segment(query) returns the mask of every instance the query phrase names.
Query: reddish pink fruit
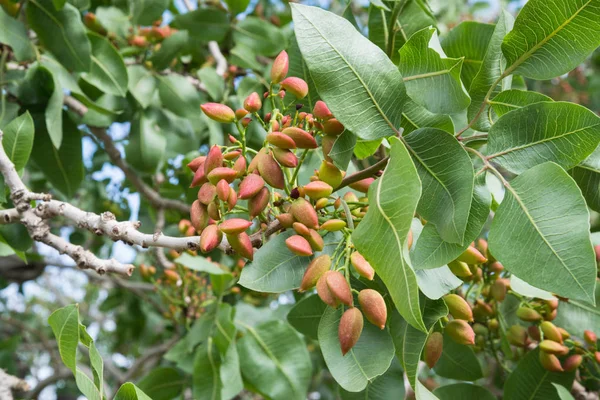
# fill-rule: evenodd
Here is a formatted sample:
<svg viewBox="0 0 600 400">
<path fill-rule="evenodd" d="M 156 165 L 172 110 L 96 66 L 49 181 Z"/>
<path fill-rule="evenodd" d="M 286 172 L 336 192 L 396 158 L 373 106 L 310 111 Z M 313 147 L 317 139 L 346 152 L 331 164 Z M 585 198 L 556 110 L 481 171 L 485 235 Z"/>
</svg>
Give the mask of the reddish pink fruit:
<svg viewBox="0 0 600 400">
<path fill-rule="evenodd" d="M 487 262 L 487 258 L 481 254 L 482 253 L 473 246 L 469 246 L 456 260 L 464 262 L 468 264 L 482 264 Z"/>
<path fill-rule="evenodd" d="M 204 254 L 213 250 L 221 243 L 222 239 L 222 232 L 218 229 L 217 225 L 212 224 L 206 227 L 202 232 L 200 239 L 200 249 Z"/>
<path fill-rule="evenodd" d="M 359 252 L 356 251 L 351 254 L 351 263 L 359 275 L 369 280 L 373 280 L 374 278 L 375 272 L 373 268 Z"/>
<path fill-rule="evenodd" d="M 372 178 L 365 178 L 365 179 L 355 182 L 349 185 L 351 188 L 359 192 L 366 193 L 368 193 L 369 188 L 374 181 L 376 179 Z"/>
<path fill-rule="evenodd" d="M 247 115 L 248 115 L 248 110 L 247 110 L 243 108 L 241 109 L 237 109 L 235 112 L 236 119 L 241 120 Z M 242 123 L 243 125 L 243 120 Z"/>
<path fill-rule="evenodd" d="M 286 51 L 282 51 L 275 59 L 271 68 L 271 81 L 275 84 L 281 82 L 287 75 L 289 67 L 289 59 L 288 55 Z"/>
<path fill-rule="evenodd" d="M 237 194 L 234 189 L 230 187 L 229 190 L 229 195 L 227 201 L 228 205 L 228 209 L 231 211 L 235 206 L 237 204 L 237 200 L 238 200 Z"/>
<path fill-rule="evenodd" d="M 239 186 L 239 199 L 248 199 L 254 197 L 265 186 L 265 182 L 261 176 L 254 174 L 250 174 L 243 179 Z"/>
<path fill-rule="evenodd" d="M 219 225 L 219 229 L 226 234 L 238 234 L 246 231 L 253 223 L 250 221 L 239 218 L 232 218 L 227 220 L 226 220 Z"/>
<path fill-rule="evenodd" d="M 266 183 L 275 188 L 279 189 L 283 189 L 285 185 L 285 181 L 283 173 L 280 166 L 274 159 L 272 154 L 265 154 L 258 160 L 257 168 L 261 176 L 265 181 Z"/>
<path fill-rule="evenodd" d="M 356 308 L 350 308 L 345 311 L 340 320 L 338 331 L 338 336 L 340 343 L 342 355 L 346 355 L 357 343 L 361 335 L 364 323 L 362 313 Z"/>
<path fill-rule="evenodd" d="M 332 193 L 333 189 L 330 185 L 322 181 L 313 181 L 304 186 L 305 194 L 314 200 L 328 197 Z"/>
<path fill-rule="evenodd" d="M 353 298 L 351 290 L 349 285 L 346 279 L 343 274 L 338 271 L 332 271 L 332 273 L 328 274 L 326 279 L 327 285 L 329 289 L 332 294 L 339 302 L 348 306 L 353 306 Z"/>
<path fill-rule="evenodd" d="M 257 112 L 261 109 L 262 105 L 262 102 L 257 92 L 252 92 L 244 101 L 243 106 L 248 112 L 253 113 Z"/>
<path fill-rule="evenodd" d="M 290 213 L 294 216 L 295 220 L 301 222 L 308 227 L 314 229 L 318 229 L 318 216 L 314 208 L 306 199 L 302 198 L 297 198 L 292 204 L 290 208 Z"/>
<path fill-rule="evenodd" d="M 221 201 L 226 202 L 229 196 L 230 191 L 230 187 L 228 182 L 227 181 L 223 179 L 218 182 L 216 186 L 216 190 L 217 196 Z"/>
<path fill-rule="evenodd" d="M 434 367 L 438 361 L 442 354 L 443 350 L 443 335 L 439 332 L 433 332 L 428 337 L 423 350 L 423 358 L 425 362 L 430 369 Z"/>
<path fill-rule="evenodd" d="M 328 271 L 331 266 L 331 259 L 329 255 L 325 254 L 315 258 L 309 265 L 302 279 L 299 290 L 301 292 L 308 290 L 315 286 L 320 277 L 326 272 Z"/>
<path fill-rule="evenodd" d="M 283 213 L 275 217 L 277 218 L 277 219 L 284 228 L 291 228 L 293 225 L 294 221 L 294 217 L 289 213 Z"/>
<path fill-rule="evenodd" d="M 307 96 L 308 92 L 308 85 L 303 79 L 295 77 L 288 77 L 281 82 L 281 87 L 287 91 L 295 96 L 296 98 L 301 99 Z"/>
<path fill-rule="evenodd" d="M 245 157 L 239 157 L 235 162 L 232 168 L 232 169 L 236 171 L 237 175 L 238 178 L 244 175 L 245 171 L 246 173 L 247 163 Z"/>
<path fill-rule="evenodd" d="M 278 148 L 273 148 L 273 154 L 274 158 L 283 166 L 289 168 L 295 168 L 298 164 L 298 159 L 294 153 L 289 150 L 282 149 Z"/>
<path fill-rule="evenodd" d="M 193 159 L 189 164 L 188 162 L 187 166 L 192 172 L 196 172 L 204 163 L 206 159 L 206 156 L 200 156 Z"/>
<path fill-rule="evenodd" d="M 323 132 L 327 135 L 338 136 L 343 132 L 345 128 L 344 127 L 337 119 L 333 118 L 331 118 L 323 123 Z"/>
<path fill-rule="evenodd" d="M 331 292 L 327 283 L 327 276 L 333 273 L 333 271 L 325 271 L 318 280 L 316 284 L 317 293 L 318 295 L 324 303 L 336 309 L 339 305 L 339 301 Z"/>
<path fill-rule="evenodd" d="M 204 172 L 207 176 L 214 168 L 222 167 L 223 163 L 223 155 L 218 145 L 215 145 L 211 147 L 204 163 Z"/>
<path fill-rule="evenodd" d="M 539 345 L 541 351 L 551 354 L 560 355 L 564 355 L 568 354 L 569 350 L 569 348 L 561 344 L 551 340 L 543 340 Z"/>
<path fill-rule="evenodd" d="M 570 372 L 575 371 L 581 364 L 583 360 L 583 359 L 582 355 L 576 354 L 574 354 L 565 359 L 562 364 L 562 367 L 565 371 Z"/>
<path fill-rule="evenodd" d="M 324 101 L 318 100 L 313 108 L 312 113 L 315 118 L 322 119 L 330 119 L 328 118 L 334 117 Z"/>
<path fill-rule="evenodd" d="M 559 359 L 555 355 L 547 353 L 543 351 L 539 351 L 539 358 L 540 362 L 544 369 L 553 372 L 563 372 L 564 370 L 560 363 Z"/>
<path fill-rule="evenodd" d="M 289 136 L 280 132 L 273 132 L 268 134 L 267 134 L 266 138 L 267 142 L 273 145 L 282 149 L 295 149 L 296 145 L 293 139 Z"/>
<path fill-rule="evenodd" d="M 299 256 L 309 256 L 313 254 L 313 252 L 309 242 L 303 237 L 299 235 L 294 235 L 285 240 L 286 245 L 291 252 Z"/>
<path fill-rule="evenodd" d="M 231 151 L 223 155 L 224 159 L 230 161 L 235 159 L 241 155 L 241 151 L 237 151 L 237 150 L 235 151 Z"/>
<path fill-rule="evenodd" d="M 475 334 L 472 328 L 466 321 L 462 320 L 456 320 L 456 319 L 449 322 L 446 327 L 446 331 L 451 338 L 456 342 L 460 344 L 469 345 L 473 345 L 475 342 Z"/>
<path fill-rule="evenodd" d="M 235 114 L 233 110 L 229 107 L 225 105 L 218 103 L 208 103 L 201 105 L 202 111 L 210 118 L 218 122 L 223 123 L 230 123 L 235 121 Z"/>
<path fill-rule="evenodd" d="M 592 345 L 596 345 L 597 340 L 597 336 L 593 331 L 589 330 L 584 330 L 584 339 L 588 344 Z"/>
<path fill-rule="evenodd" d="M 253 247 L 250 239 L 248 235 L 244 232 L 237 234 L 230 234 L 226 235 L 228 241 L 232 248 L 241 256 L 250 260 L 254 259 L 253 258 Z"/>
<path fill-rule="evenodd" d="M 212 224 L 215 221 L 217 221 L 221 219 L 220 209 L 219 205 L 215 202 L 213 200 L 207 207 L 209 217 L 213 220 Z"/>
<path fill-rule="evenodd" d="M 237 177 L 237 171 L 231 168 L 227 167 L 218 167 L 209 172 L 207 176 L 208 180 L 215 186 L 220 180 L 224 180 L 228 182 L 228 183 L 232 183 Z"/>
<path fill-rule="evenodd" d="M 299 222 L 293 222 L 292 226 L 295 231 L 300 235 L 304 237 L 307 237 L 309 234 L 310 236 L 310 230 L 303 224 Z"/>
<path fill-rule="evenodd" d="M 309 133 L 299 128 L 295 127 L 290 127 L 283 129 L 282 134 L 289 136 L 294 142 L 297 147 L 303 149 L 313 149 L 318 147 L 317 143 L 314 137 Z"/>
<path fill-rule="evenodd" d="M 211 203 L 215 198 L 217 194 L 216 186 L 211 183 L 207 182 L 207 183 L 203 184 L 198 193 L 198 199 L 202 204 L 207 205 Z"/>
<path fill-rule="evenodd" d="M 190 221 L 193 227 L 197 232 L 201 232 L 208 224 L 208 213 L 206 207 L 197 200 L 192 203 L 190 214 Z"/>
<path fill-rule="evenodd" d="M 191 183 L 190 187 L 195 187 L 199 186 L 203 184 L 208 181 L 207 180 L 206 175 L 204 169 L 204 164 L 202 164 L 195 172 L 194 176 Z"/>
<path fill-rule="evenodd" d="M 257 216 L 266 208 L 269 203 L 270 192 L 265 186 L 253 197 L 248 200 L 248 208 L 251 219 Z"/>
<path fill-rule="evenodd" d="M 381 329 L 384 329 L 387 318 L 387 308 L 384 300 L 380 293 L 372 289 L 362 289 L 357 297 L 362 310 L 368 321 Z"/>
<path fill-rule="evenodd" d="M 599 244 L 594 247 L 594 248 L 596 256 L 596 261 L 599 262 L 600 262 L 600 244 Z"/>
<path fill-rule="evenodd" d="M 317 231 L 313 229 L 309 229 L 309 233 L 306 237 L 306 238 L 310 244 L 312 249 L 315 251 L 322 251 L 324 247 L 324 241 L 323 239 Z"/>
</svg>

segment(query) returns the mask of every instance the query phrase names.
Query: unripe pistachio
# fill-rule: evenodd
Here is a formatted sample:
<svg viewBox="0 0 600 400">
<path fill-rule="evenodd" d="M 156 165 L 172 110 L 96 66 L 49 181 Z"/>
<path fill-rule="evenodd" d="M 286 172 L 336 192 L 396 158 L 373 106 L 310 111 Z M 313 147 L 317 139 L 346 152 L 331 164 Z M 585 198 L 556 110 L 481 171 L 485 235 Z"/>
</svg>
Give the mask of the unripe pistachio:
<svg viewBox="0 0 600 400">
<path fill-rule="evenodd" d="M 185 233 L 191 225 L 191 223 L 190 221 L 186 219 L 181 219 L 178 225 L 178 229 L 181 234 Z"/>
<path fill-rule="evenodd" d="M 497 274 L 501 273 L 504 269 L 503 265 L 500 262 L 496 261 L 492 263 L 491 263 L 488 268 L 490 272 Z"/>
<path fill-rule="evenodd" d="M 373 183 L 375 179 L 373 178 L 366 178 L 359 181 L 350 184 L 349 186 L 353 189 L 358 191 L 362 193 L 368 193 L 369 188 L 372 183 Z"/>
<path fill-rule="evenodd" d="M 358 341 L 362 332 L 364 323 L 362 313 L 356 308 L 350 308 L 345 311 L 340 320 L 338 331 L 338 336 L 340 343 L 342 354 L 343 355 L 347 354 L 354 346 Z"/>
<path fill-rule="evenodd" d="M 325 230 L 332 232 L 341 230 L 346 227 L 346 222 L 340 219 L 331 219 L 321 224 L 320 229 Z"/>
<path fill-rule="evenodd" d="M 387 308 L 384 300 L 380 293 L 372 289 L 364 289 L 359 292 L 358 299 L 359 303 L 364 314 L 368 321 L 381 329 L 384 329 L 387 318 Z"/>
<path fill-rule="evenodd" d="M 221 123 L 230 123 L 234 122 L 236 118 L 233 110 L 229 107 L 223 104 L 217 103 L 206 103 L 200 106 L 202 110 L 209 118 Z"/>
<path fill-rule="evenodd" d="M 557 299 L 549 299 L 551 300 L 546 300 L 544 301 L 547 306 L 551 309 L 549 310 L 554 310 L 558 309 L 559 305 L 559 300 Z"/>
<path fill-rule="evenodd" d="M 195 235 L 196 233 L 196 229 L 192 226 L 186 230 L 186 231 L 184 235 L 187 237 L 190 237 Z"/>
<path fill-rule="evenodd" d="M 359 202 L 358 198 L 355 193 L 351 192 L 346 192 L 343 196 L 344 201 L 348 202 L 349 203 L 355 203 Z"/>
<path fill-rule="evenodd" d="M 242 181 L 239 186 L 239 199 L 249 199 L 253 197 L 264 188 L 265 184 L 264 179 L 260 176 L 255 174 L 248 174 Z"/>
<path fill-rule="evenodd" d="M 155 275 L 156 273 L 156 268 L 153 266 L 146 266 L 145 264 L 141 264 L 139 268 L 140 269 L 140 273 L 143 278 L 147 279 Z"/>
<path fill-rule="evenodd" d="M 248 235 L 244 232 L 237 234 L 230 234 L 226 235 L 228 241 L 231 246 L 236 252 L 239 256 L 252 260 L 253 258 L 253 247 L 250 239 Z"/>
<path fill-rule="evenodd" d="M 146 37 L 140 36 L 134 36 L 129 39 L 129 41 L 130 45 L 141 48 L 146 47 L 148 44 L 149 43 Z"/>
<path fill-rule="evenodd" d="M 237 194 L 235 191 L 231 186 L 229 189 L 229 195 L 227 201 L 228 206 L 228 210 L 231 211 L 235 206 L 237 202 L 238 196 L 237 198 Z"/>
<path fill-rule="evenodd" d="M 164 276 L 167 281 L 171 283 L 176 283 L 181 279 L 179 275 L 176 271 L 172 270 L 164 270 Z"/>
<path fill-rule="evenodd" d="M 594 358 L 596 362 L 600 364 L 600 351 L 596 351 L 594 354 Z"/>
<path fill-rule="evenodd" d="M 323 161 L 319 169 L 319 179 L 325 182 L 335 189 L 340 185 L 343 179 L 343 175 L 341 171 L 333 164 L 327 161 Z M 351 193 L 350 191 L 346 193 Z"/>
<path fill-rule="evenodd" d="M 494 314 L 493 308 L 487 303 L 480 299 L 477 299 L 476 302 L 475 306 L 473 310 L 476 320 L 478 316 L 482 319 L 493 316 Z"/>
<path fill-rule="evenodd" d="M 297 148 L 304 149 L 313 149 L 319 147 L 314 137 L 308 132 L 296 127 L 286 127 L 281 133 L 290 137 L 294 142 Z"/>
<path fill-rule="evenodd" d="M 341 205 L 341 200 L 342 200 L 339 196 L 334 202 L 334 206 L 335 210 L 338 210 L 339 209 Z M 346 193 L 350 193 L 352 192 L 348 192 Z"/>
<path fill-rule="evenodd" d="M 539 330 L 538 326 L 532 325 L 527 328 L 527 331 L 530 337 L 535 341 L 540 341 L 541 339 L 540 328 Z"/>
<path fill-rule="evenodd" d="M 589 330 L 584 330 L 584 339 L 588 344 L 593 346 L 596 345 L 597 340 L 597 336 L 596 335 L 593 331 Z"/>
<path fill-rule="evenodd" d="M 323 152 L 324 159 L 330 162 L 332 162 L 333 161 L 329 155 L 337 139 L 337 137 L 329 135 L 324 135 L 321 140 L 322 154 Z"/>
<path fill-rule="evenodd" d="M 229 196 L 230 191 L 230 187 L 227 181 L 225 180 L 221 180 L 217 183 L 216 188 L 217 197 L 221 200 L 221 201 L 226 202 Z"/>
<path fill-rule="evenodd" d="M 482 324 L 478 323 L 475 323 L 473 326 L 473 331 L 474 331 L 476 335 L 487 336 L 489 332 L 488 328 Z"/>
<path fill-rule="evenodd" d="M 294 222 L 292 225 L 293 229 L 300 235 L 306 237 L 310 234 L 309 228 L 308 228 L 303 224 L 299 222 Z"/>
<path fill-rule="evenodd" d="M 351 263 L 359 275 L 369 280 L 373 280 L 374 278 L 375 272 L 371 265 L 366 260 L 358 251 L 354 251 L 352 254 L 350 259 Z"/>
<path fill-rule="evenodd" d="M 474 246 L 469 246 L 456 260 L 464 262 L 468 264 L 481 264 L 487 262 L 487 260 Z"/>
<path fill-rule="evenodd" d="M 248 112 L 253 113 L 257 112 L 261 109 L 262 105 L 262 102 L 257 92 L 253 92 L 244 100 L 243 105 L 243 106 Z"/>
<path fill-rule="evenodd" d="M 443 350 L 443 335 L 439 332 L 432 332 L 428 337 L 423 350 L 423 359 L 426 364 L 430 369 L 434 367 L 438 361 L 442 354 Z"/>
<path fill-rule="evenodd" d="M 567 347 L 561 344 L 551 340 L 543 340 L 540 344 L 539 346 L 541 351 L 552 354 L 559 355 L 564 355 L 568 354 L 569 350 Z"/>
<path fill-rule="evenodd" d="M 332 114 L 331 112 L 324 101 L 318 100 L 313 108 L 312 113 L 315 118 L 324 119 L 328 119 L 334 116 Z"/>
<path fill-rule="evenodd" d="M 514 325 L 509 328 L 506 334 L 506 336 L 510 344 L 520 347 L 524 347 L 527 343 L 527 329 L 520 325 Z"/>
<path fill-rule="evenodd" d="M 245 173 L 247 165 L 247 162 L 245 157 L 239 157 L 235 162 L 232 168 L 237 174 L 237 178 L 240 178 Z"/>
<path fill-rule="evenodd" d="M 241 155 L 241 151 L 237 150 L 233 150 L 235 151 L 230 151 L 224 154 L 223 153 L 224 160 L 226 160 L 230 161 L 235 159 Z"/>
<path fill-rule="evenodd" d="M 313 229 L 309 229 L 309 233 L 306 237 L 306 238 L 310 244 L 312 249 L 315 251 L 322 251 L 324 247 L 324 241 L 317 231 Z"/>
<path fill-rule="evenodd" d="M 468 303 L 464 298 L 456 294 L 447 294 L 443 299 L 447 306 L 449 311 L 453 318 L 468 321 L 473 321 L 473 312 L 470 305 Z"/>
<path fill-rule="evenodd" d="M 527 307 L 519 307 L 516 312 L 517 317 L 523 321 L 532 322 L 542 321 L 542 316 L 535 310 L 531 308 Z"/>
<path fill-rule="evenodd" d="M 273 154 L 274 158 L 283 166 L 289 168 L 293 168 L 297 167 L 298 163 L 298 158 L 294 153 L 289 150 L 282 149 L 278 148 L 273 148 Z"/>
<path fill-rule="evenodd" d="M 495 281 L 492 285 L 490 291 L 493 298 L 498 302 L 502 302 L 506 297 L 508 287 L 508 283 L 507 280 L 500 278 Z"/>
<path fill-rule="evenodd" d="M 290 212 L 296 220 L 304 224 L 309 228 L 316 229 L 318 228 L 318 216 L 315 210 L 311 204 L 307 200 L 303 198 L 298 198 L 291 203 Z"/>
<path fill-rule="evenodd" d="M 307 96 L 308 92 L 308 85 L 303 79 L 295 77 L 289 77 L 280 82 L 281 87 L 287 91 L 295 96 L 296 98 L 301 99 Z"/>
<path fill-rule="evenodd" d="M 277 219 L 284 228 L 291 228 L 293 225 L 294 221 L 294 217 L 289 213 L 283 213 L 281 214 L 276 216 Z"/>
<path fill-rule="evenodd" d="M 208 181 L 204 170 L 204 164 L 202 164 L 195 172 L 190 188 L 196 187 L 201 185 Z"/>
<path fill-rule="evenodd" d="M 210 225 L 205 228 L 202 232 L 200 239 L 200 249 L 204 254 L 213 250 L 221 243 L 222 239 L 222 232 L 218 229 L 217 225 Z"/>
<path fill-rule="evenodd" d="M 286 245 L 291 252 L 299 256 L 309 256 L 313 254 L 313 252 L 309 242 L 303 237 L 299 235 L 293 235 L 285 240 Z"/>
<path fill-rule="evenodd" d="M 349 306 L 353 306 L 353 298 L 351 290 L 349 285 L 346 279 L 343 274 L 338 271 L 331 271 L 331 273 L 327 274 L 326 279 L 327 285 L 332 295 L 342 304 Z"/>
<path fill-rule="evenodd" d="M 554 341 L 561 344 L 563 343 L 563 339 L 561 334 L 560 332 L 554 324 L 548 321 L 545 321 L 540 324 L 540 328 L 544 335 L 544 338 L 547 339 Z"/>
<path fill-rule="evenodd" d="M 317 211 L 326 207 L 329 201 L 327 198 L 320 198 L 322 199 L 318 199 L 315 204 L 315 208 Z M 321 229 L 323 229 L 322 227 L 321 225 Z"/>
<path fill-rule="evenodd" d="M 323 302 L 333 308 L 337 308 L 340 303 L 338 299 L 333 295 L 329 288 L 327 284 L 327 276 L 333 273 L 333 271 L 325 271 L 321 277 L 317 281 L 316 287 L 318 296 L 320 297 Z"/>
<path fill-rule="evenodd" d="M 271 82 L 275 84 L 281 82 L 287 75 L 289 67 L 289 58 L 287 52 L 284 50 L 276 57 L 272 65 L 271 70 Z"/>
<path fill-rule="evenodd" d="M 570 356 L 563 361 L 562 366 L 565 371 L 570 372 L 575 371 L 581 364 L 583 360 L 583 359 L 582 355 L 576 354 Z"/>
<path fill-rule="evenodd" d="M 271 130 L 276 132 L 280 130 L 280 126 L 278 121 L 276 120 L 272 120 L 268 123 L 270 124 L 272 128 Z"/>
<path fill-rule="evenodd" d="M 448 266 L 452 273 L 458 277 L 463 278 L 471 277 L 473 275 L 470 270 L 468 264 L 465 263 L 461 261 L 460 261 L 455 260 L 448 263 Z"/>
<path fill-rule="evenodd" d="M 559 359 L 555 355 L 547 353 L 543 351 L 539 351 L 539 358 L 540 362 L 544 369 L 553 372 L 564 372 L 563 368 L 561 365 Z"/>
<path fill-rule="evenodd" d="M 322 181 L 315 181 L 311 182 L 304 186 L 304 190 L 306 195 L 312 199 L 315 200 L 328 197 L 332 193 L 333 189 L 330 185 Z"/>
<path fill-rule="evenodd" d="M 268 143 L 281 149 L 296 149 L 296 144 L 293 139 L 289 136 L 280 132 L 274 132 L 267 134 L 266 139 Z"/>
<path fill-rule="evenodd" d="M 207 205 L 211 203 L 215 198 L 217 194 L 216 187 L 212 183 L 206 182 L 208 183 L 203 184 L 198 193 L 198 199 L 202 204 Z"/>
<path fill-rule="evenodd" d="M 557 328 L 561 334 L 563 340 L 569 339 L 570 338 L 570 334 L 564 328 L 558 327 Z"/>
<path fill-rule="evenodd" d="M 200 156 L 198 157 L 197 157 L 187 164 L 187 166 L 192 172 L 196 172 L 204 163 L 206 159 L 206 156 Z"/>
<path fill-rule="evenodd" d="M 331 268 L 331 260 L 330 255 L 324 254 L 319 256 L 312 260 L 307 269 L 303 277 L 301 282 L 299 291 L 303 292 L 310 289 L 315 286 L 320 277 Z"/>
<path fill-rule="evenodd" d="M 338 136 L 343 132 L 345 128 L 344 127 L 337 119 L 333 118 L 332 118 L 330 119 L 329 119 L 323 123 L 323 132 L 327 135 Z"/>
<path fill-rule="evenodd" d="M 213 221 L 218 221 L 221 217 L 219 206 L 216 202 L 212 201 L 207 207 L 208 215 Z M 208 221 L 210 222 L 208 223 L 214 223 L 212 222 Z"/>
<path fill-rule="evenodd" d="M 600 244 L 599 244 L 594 247 L 594 248 L 596 256 L 596 261 L 600 263 Z"/>
<path fill-rule="evenodd" d="M 243 109 L 238 109 L 235 111 L 235 115 L 237 120 L 242 120 L 247 114 L 248 116 L 248 112 L 246 109 L 242 108 Z"/>
<path fill-rule="evenodd" d="M 223 163 L 223 155 L 221 149 L 216 145 L 212 146 L 207 155 L 204 164 L 204 171 L 207 176 L 214 168 L 222 167 Z"/>
<path fill-rule="evenodd" d="M 283 189 L 285 186 L 285 181 L 282 169 L 279 165 L 274 159 L 272 154 L 265 154 L 258 160 L 257 168 L 261 176 L 265 181 L 266 183 L 275 188 L 279 189 Z"/>
<path fill-rule="evenodd" d="M 270 193 L 266 187 L 263 187 L 256 195 L 248 200 L 248 208 L 250 217 L 253 218 L 257 216 L 268 206 Z"/>
<path fill-rule="evenodd" d="M 449 336 L 456 342 L 460 344 L 467 345 L 471 345 L 475 344 L 475 334 L 472 328 L 466 321 L 456 319 L 451 321 L 446 325 L 445 329 Z"/>
<path fill-rule="evenodd" d="M 499 327 L 499 321 L 495 318 L 488 321 L 488 328 L 492 331 L 497 331 Z"/>
<path fill-rule="evenodd" d="M 227 167 L 218 167 L 209 172 L 207 176 L 208 180 L 215 186 L 219 181 L 223 179 L 229 183 L 232 183 L 237 177 L 237 171 L 231 168 Z"/>
<path fill-rule="evenodd" d="M 227 220 L 226 220 L 219 225 L 219 229 L 226 234 L 238 234 L 246 231 L 252 224 L 252 222 L 244 219 L 238 218 L 232 218 Z"/>
<path fill-rule="evenodd" d="M 193 227 L 196 231 L 200 232 L 207 226 L 208 222 L 208 213 L 206 207 L 196 199 L 192 204 L 190 211 L 190 220 Z"/>
</svg>

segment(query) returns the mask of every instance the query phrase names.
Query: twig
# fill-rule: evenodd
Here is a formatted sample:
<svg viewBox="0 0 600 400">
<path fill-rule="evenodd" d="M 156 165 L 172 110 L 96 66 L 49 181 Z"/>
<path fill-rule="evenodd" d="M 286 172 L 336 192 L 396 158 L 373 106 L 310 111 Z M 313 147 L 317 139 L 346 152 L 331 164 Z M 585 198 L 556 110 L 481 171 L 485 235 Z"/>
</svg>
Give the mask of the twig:
<svg viewBox="0 0 600 400">
<path fill-rule="evenodd" d="M 351 184 L 367 178 L 371 177 L 384 168 L 387 164 L 389 160 L 389 157 L 385 157 L 376 163 L 371 166 L 344 178 L 339 186 L 334 190 L 338 190 Z"/>
<path fill-rule="evenodd" d="M 12 391 L 23 392 L 29 390 L 29 385 L 23 380 L 17 377 L 5 373 L 3 369 L 0 369 L 0 399 L 5 400 L 13 400 Z"/>
<path fill-rule="evenodd" d="M 223 76 L 227 72 L 228 64 L 226 59 L 221 52 L 218 43 L 215 41 L 210 41 L 208 44 L 209 51 L 214 58 L 216 62 L 216 71 L 218 75 Z"/>
<path fill-rule="evenodd" d="M 170 340 L 150 349 L 146 349 L 141 357 L 137 359 L 133 365 L 129 369 L 122 377 L 120 380 L 120 384 L 126 382 L 132 379 L 143 367 L 147 366 L 148 361 L 153 358 L 162 356 L 162 354 L 166 353 L 173 345 L 179 341 L 180 337 L 178 336 L 173 336 Z"/>
<path fill-rule="evenodd" d="M 47 378 L 41 381 L 29 392 L 23 397 L 26 399 L 37 399 L 40 394 L 45 388 L 54 384 L 61 380 L 69 379 L 72 375 L 72 373 L 69 369 L 65 368 L 61 368 L 60 370 Z"/>
</svg>

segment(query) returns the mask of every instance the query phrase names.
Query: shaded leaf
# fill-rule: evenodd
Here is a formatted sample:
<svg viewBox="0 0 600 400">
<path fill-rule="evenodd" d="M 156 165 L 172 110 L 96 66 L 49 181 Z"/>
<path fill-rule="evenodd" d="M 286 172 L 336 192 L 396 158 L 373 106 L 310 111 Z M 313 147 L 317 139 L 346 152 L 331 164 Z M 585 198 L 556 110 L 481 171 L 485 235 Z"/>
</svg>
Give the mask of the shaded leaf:
<svg viewBox="0 0 600 400">
<path fill-rule="evenodd" d="M 33 120 L 28 112 L 26 112 L 15 119 L 3 129 L 3 134 L 2 143 L 5 151 L 9 158 L 13 163 L 17 172 L 24 168 L 28 161 L 33 147 L 34 133 L 34 127 Z"/>
<path fill-rule="evenodd" d="M 18 61 L 25 61 L 33 59 L 35 56 L 34 48 L 27 35 L 27 30 L 22 22 L 12 17 L 6 13 L 4 9 L 0 7 L 0 43 L 3 43 L 11 47 L 14 53 L 15 57 Z"/>
<path fill-rule="evenodd" d="M 488 119 L 493 123 L 497 117 L 500 117 L 505 114 L 516 109 L 532 104 L 544 101 L 554 101 L 549 97 L 540 93 L 530 91 L 513 89 L 511 90 L 506 90 L 499 93 L 489 101 L 494 116 L 488 108 Z"/>
<path fill-rule="evenodd" d="M 169 4 L 169 0 L 128 0 L 132 21 L 135 25 L 150 25 L 159 19 Z"/>
<path fill-rule="evenodd" d="M 403 399 L 405 395 L 404 378 L 404 373 L 398 360 L 394 358 L 389 369 L 382 375 L 369 382 L 366 388 L 360 392 L 348 392 L 343 389 L 341 391 L 341 396 L 343 400 L 378 400 L 399 399 Z"/>
<path fill-rule="evenodd" d="M 237 45 L 241 45 L 253 50 L 258 54 L 266 56 L 275 56 L 281 51 L 287 47 L 287 40 L 281 29 L 257 17 L 249 16 L 236 24 L 233 28 L 233 39 Z"/>
<path fill-rule="evenodd" d="M 140 389 L 130 382 L 128 382 L 123 384 L 115 395 L 114 400 L 153 400 L 147 395 Z"/>
<path fill-rule="evenodd" d="M 420 128 L 428 127 L 440 129 L 453 134 L 454 132 L 454 125 L 452 119 L 447 115 L 432 113 L 425 108 L 416 104 L 413 100 L 408 100 L 403 109 L 401 126 L 404 130 L 402 134 L 406 135 Z"/>
<path fill-rule="evenodd" d="M 595 211 L 600 213 L 600 145 L 589 157 L 570 171 L 571 175 L 581 190 L 586 201 L 589 207 Z"/>
<path fill-rule="evenodd" d="M 465 383 L 457 383 L 455 384 L 447 385 L 436 388 L 433 393 L 436 396 L 441 400 L 494 400 L 497 398 L 488 390 L 481 386 Z"/>
<path fill-rule="evenodd" d="M 287 321 L 299 332 L 315 340 L 318 340 L 318 327 L 322 316 L 327 306 L 316 294 L 304 297 L 304 298 L 294 305 L 287 315 Z"/>
<path fill-rule="evenodd" d="M 87 35 L 92 47 L 92 66 L 90 72 L 83 75 L 83 79 L 104 92 L 118 96 L 124 97 L 127 93 L 128 81 L 128 76 L 124 61 L 119 53 L 107 39 L 90 31 Z"/>
<path fill-rule="evenodd" d="M 133 65 L 127 67 L 128 74 L 129 78 L 128 83 L 128 90 L 139 103 L 144 108 L 148 107 L 152 101 L 157 85 L 156 79 L 152 74 L 152 73 L 145 68 L 139 65 Z"/>
<path fill-rule="evenodd" d="M 446 378 L 467 381 L 474 381 L 483 377 L 483 371 L 478 359 L 472 347 L 456 343 L 446 332 L 444 336 L 443 351 L 441 356 L 434 368 L 435 373 L 440 376 Z"/>
<path fill-rule="evenodd" d="M 137 387 L 154 400 L 170 400 L 182 393 L 186 381 L 182 375 L 174 368 L 168 367 L 157 367 L 151 371 L 138 382 Z"/>
<path fill-rule="evenodd" d="M 213 8 L 199 8 L 199 9 L 176 16 L 174 20 L 174 26 L 179 29 L 187 30 L 190 36 L 203 43 L 214 40 L 215 41 L 222 41 L 230 29 L 227 13 Z"/>
</svg>

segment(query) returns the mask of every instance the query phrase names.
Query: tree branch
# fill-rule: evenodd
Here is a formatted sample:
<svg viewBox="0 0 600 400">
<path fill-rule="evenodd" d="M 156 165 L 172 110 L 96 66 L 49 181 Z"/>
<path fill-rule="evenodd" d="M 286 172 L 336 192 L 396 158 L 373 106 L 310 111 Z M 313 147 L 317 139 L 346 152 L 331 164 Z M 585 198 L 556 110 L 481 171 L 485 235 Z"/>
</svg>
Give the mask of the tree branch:
<svg viewBox="0 0 600 400">
<path fill-rule="evenodd" d="M 371 177 L 377 173 L 381 170 L 385 168 L 389 160 L 389 157 L 385 157 L 373 165 L 351 175 L 347 176 L 343 179 L 341 183 L 335 190 L 338 190 L 351 184 L 367 178 Z"/>
<path fill-rule="evenodd" d="M 12 391 L 20 392 L 24 392 L 29 390 L 29 385 L 23 380 L 14 376 L 5 373 L 3 369 L 0 369 L 0 399 L 5 400 L 13 400 Z"/>
</svg>

